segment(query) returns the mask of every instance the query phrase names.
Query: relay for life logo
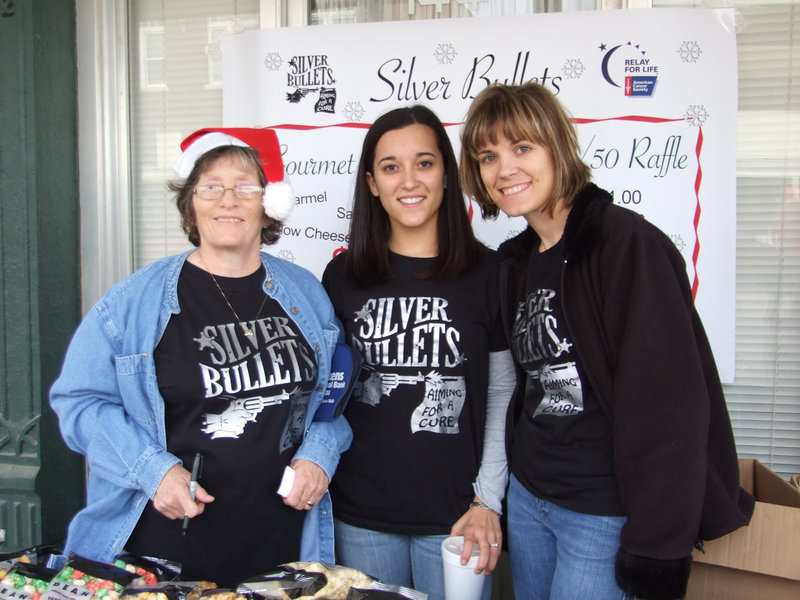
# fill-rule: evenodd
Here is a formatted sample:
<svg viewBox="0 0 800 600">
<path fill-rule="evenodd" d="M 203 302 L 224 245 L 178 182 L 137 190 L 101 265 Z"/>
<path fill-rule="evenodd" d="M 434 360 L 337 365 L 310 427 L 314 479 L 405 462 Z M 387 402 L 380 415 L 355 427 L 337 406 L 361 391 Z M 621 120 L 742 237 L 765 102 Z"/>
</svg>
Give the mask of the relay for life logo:
<svg viewBox="0 0 800 600">
<path fill-rule="evenodd" d="M 629 41 L 626 43 L 612 46 L 603 43 L 598 47 L 603 54 L 601 65 L 601 71 L 606 82 L 615 87 L 623 89 L 625 96 L 635 97 L 642 96 L 652 96 L 658 77 L 658 67 L 644 49 L 638 44 Z"/>
</svg>

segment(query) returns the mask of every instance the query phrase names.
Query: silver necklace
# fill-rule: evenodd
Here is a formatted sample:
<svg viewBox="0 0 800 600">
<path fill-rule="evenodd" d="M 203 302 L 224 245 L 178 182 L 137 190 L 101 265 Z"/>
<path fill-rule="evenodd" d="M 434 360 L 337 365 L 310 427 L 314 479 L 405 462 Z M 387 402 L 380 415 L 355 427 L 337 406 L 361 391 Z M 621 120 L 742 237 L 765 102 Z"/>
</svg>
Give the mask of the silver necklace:
<svg viewBox="0 0 800 600">
<path fill-rule="evenodd" d="M 214 275 L 205 264 L 202 258 L 198 257 L 199 261 L 203 263 L 203 266 L 210 276 L 216 287 L 242 329 L 245 336 L 249 338 L 252 338 L 254 334 L 253 329 L 244 322 L 233 307 L 228 298 L 220 286 Z M 265 305 L 267 297 L 264 293 L 264 298 L 257 314 L 253 321 L 254 322 L 258 320 Z"/>
</svg>

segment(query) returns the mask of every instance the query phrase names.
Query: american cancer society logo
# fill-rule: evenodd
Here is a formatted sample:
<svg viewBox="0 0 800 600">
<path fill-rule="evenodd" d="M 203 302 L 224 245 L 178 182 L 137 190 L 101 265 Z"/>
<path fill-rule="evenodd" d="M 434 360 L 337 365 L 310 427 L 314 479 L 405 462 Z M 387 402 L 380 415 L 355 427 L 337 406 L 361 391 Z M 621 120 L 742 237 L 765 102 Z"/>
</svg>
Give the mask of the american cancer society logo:
<svg viewBox="0 0 800 600">
<path fill-rule="evenodd" d="M 629 41 L 628 43 L 610 46 L 604 43 L 600 44 L 599 49 L 603 54 L 601 65 L 601 71 L 604 78 L 610 85 L 623 89 L 625 96 L 635 97 L 652 96 L 658 77 L 658 67 L 640 46 Z"/>
<path fill-rule="evenodd" d="M 320 112 L 335 113 L 336 90 L 333 86 L 336 82 L 332 68 L 328 63 L 328 56 L 323 54 L 314 55 L 300 55 L 292 57 L 288 62 L 287 81 L 287 86 L 291 91 L 287 92 L 287 101 L 291 103 L 300 103 L 306 96 L 311 95 L 317 97 L 314 106 L 314 112 Z"/>
</svg>

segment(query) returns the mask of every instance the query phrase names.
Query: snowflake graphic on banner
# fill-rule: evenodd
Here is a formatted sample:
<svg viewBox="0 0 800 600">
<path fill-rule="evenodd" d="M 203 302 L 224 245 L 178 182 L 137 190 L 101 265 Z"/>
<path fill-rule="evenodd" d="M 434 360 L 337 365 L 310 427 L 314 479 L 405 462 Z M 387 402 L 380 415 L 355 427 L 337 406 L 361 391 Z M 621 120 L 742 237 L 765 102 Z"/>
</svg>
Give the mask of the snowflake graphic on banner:
<svg viewBox="0 0 800 600">
<path fill-rule="evenodd" d="M 275 52 L 269 52 L 266 56 L 264 60 L 264 65 L 268 71 L 278 71 L 283 63 L 282 59 L 279 53 Z"/>
<path fill-rule="evenodd" d="M 360 122 L 363 117 L 365 111 L 363 107 L 360 102 L 354 101 L 349 101 L 345 106 L 343 110 L 345 117 L 351 122 Z"/>
<path fill-rule="evenodd" d="M 700 57 L 702 51 L 698 43 L 694 41 L 684 41 L 681 45 L 677 52 L 678 52 L 682 62 L 687 63 L 696 63 Z"/>
<path fill-rule="evenodd" d="M 700 105 L 689 105 L 684 114 L 684 120 L 688 122 L 692 126 L 699 127 L 705 124 L 709 117 L 708 113 L 704 106 Z"/>
<path fill-rule="evenodd" d="M 570 79 L 580 79 L 585 69 L 585 67 L 580 59 L 567 59 L 562 68 L 562 72 L 565 78 Z"/>
<path fill-rule="evenodd" d="M 446 43 L 448 44 L 439 44 L 435 50 L 434 55 L 438 64 L 452 64 L 457 54 L 455 49 L 452 44 Z"/>
<path fill-rule="evenodd" d="M 673 243 L 679 251 L 683 252 L 686 247 L 686 244 L 683 238 L 680 234 L 672 234 L 668 237 L 670 237 Z"/>
</svg>

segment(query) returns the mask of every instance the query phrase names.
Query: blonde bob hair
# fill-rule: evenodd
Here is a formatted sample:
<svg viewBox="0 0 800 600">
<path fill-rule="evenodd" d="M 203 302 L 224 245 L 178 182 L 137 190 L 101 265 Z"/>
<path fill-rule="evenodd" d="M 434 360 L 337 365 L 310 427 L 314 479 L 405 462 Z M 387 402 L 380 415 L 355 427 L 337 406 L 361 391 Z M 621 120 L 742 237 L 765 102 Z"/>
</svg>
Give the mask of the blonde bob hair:
<svg viewBox="0 0 800 600">
<path fill-rule="evenodd" d="M 488 143 L 496 144 L 500 135 L 511 141 L 527 140 L 540 145 L 548 150 L 552 158 L 555 175 L 553 193 L 543 209 L 552 215 L 559 201 L 563 199 L 569 207 L 577 193 L 591 180 L 590 168 L 581 161 L 577 134 L 569 114 L 551 91 L 539 83 L 527 83 L 519 85 L 491 84 L 481 91 L 470 105 L 461 134 L 461 149 L 460 176 L 464 192 L 478 203 L 485 218 L 497 218 L 498 208 L 489 196 L 481 176 L 478 153 Z"/>
</svg>

